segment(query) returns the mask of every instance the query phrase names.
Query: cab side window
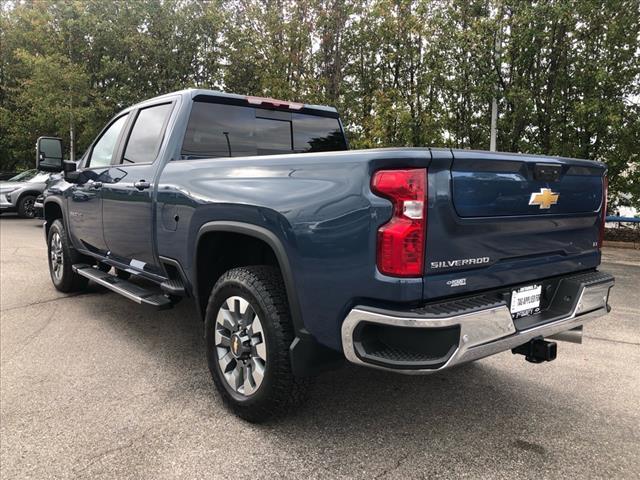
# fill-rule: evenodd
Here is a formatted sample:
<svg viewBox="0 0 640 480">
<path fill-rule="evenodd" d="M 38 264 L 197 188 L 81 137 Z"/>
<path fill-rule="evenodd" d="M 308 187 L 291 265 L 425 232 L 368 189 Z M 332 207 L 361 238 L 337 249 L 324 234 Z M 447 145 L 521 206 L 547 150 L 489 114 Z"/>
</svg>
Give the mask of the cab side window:
<svg viewBox="0 0 640 480">
<path fill-rule="evenodd" d="M 122 161 L 123 164 L 142 163 L 152 163 L 155 159 L 157 155 L 162 141 L 164 129 L 172 109 L 172 103 L 167 103 L 141 109 L 136 119 L 130 134 Z"/>
<path fill-rule="evenodd" d="M 102 167 L 110 165 L 117 143 L 120 133 L 126 122 L 129 114 L 125 114 L 113 122 L 94 145 L 87 165 L 89 168 Z"/>
</svg>

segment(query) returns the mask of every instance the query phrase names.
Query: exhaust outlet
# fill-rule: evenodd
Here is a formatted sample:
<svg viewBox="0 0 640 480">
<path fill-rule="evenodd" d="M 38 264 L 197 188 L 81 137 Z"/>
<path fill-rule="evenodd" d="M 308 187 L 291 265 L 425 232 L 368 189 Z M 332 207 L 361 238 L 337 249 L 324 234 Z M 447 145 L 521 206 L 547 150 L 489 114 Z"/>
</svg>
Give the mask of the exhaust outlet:
<svg viewBox="0 0 640 480">
<path fill-rule="evenodd" d="M 559 341 L 563 341 L 572 343 L 581 344 L 583 335 L 583 326 L 580 326 L 573 329 L 558 333 L 554 335 L 547 337 L 547 338 Z"/>
</svg>

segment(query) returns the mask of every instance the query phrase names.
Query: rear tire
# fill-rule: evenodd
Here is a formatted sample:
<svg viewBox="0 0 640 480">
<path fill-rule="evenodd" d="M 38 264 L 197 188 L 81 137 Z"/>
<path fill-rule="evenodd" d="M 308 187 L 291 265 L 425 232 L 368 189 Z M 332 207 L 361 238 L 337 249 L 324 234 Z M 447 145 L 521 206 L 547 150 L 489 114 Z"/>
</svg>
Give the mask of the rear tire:
<svg viewBox="0 0 640 480">
<path fill-rule="evenodd" d="M 297 377 L 292 373 L 289 349 L 294 337 L 285 288 L 279 270 L 269 266 L 251 266 L 232 269 L 223 274 L 212 289 L 205 315 L 205 341 L 208 364 L 214 383 L 224 402 L 236 415 L 250 422 L 262 422 L 286 412 L 306 400 L 311 379 Z"/>
<path fill-rule="evenodd" d="M 67 293 L 79 291 L 85 289 L 88 283 L 88 279 L 79 275 L 73 271 L 72 266 L 75 263 L 81 263 L 83 257 L 76 252 L 70 244 L 63 224 L 60 219 L 56 219 L 52 224 L 49 230 L 47 239 L 48 251 L 48 261 L 51 278 L 56 289 L 62 292 Z"/>
<path fill-rule="evenodd" d="M 35 204 L 36 196 L 32 195 L 23 195 L 18 201 L 17 210 L 18 208 L 18 215 L 22 218 L 35 218 Z"/>
</svg>

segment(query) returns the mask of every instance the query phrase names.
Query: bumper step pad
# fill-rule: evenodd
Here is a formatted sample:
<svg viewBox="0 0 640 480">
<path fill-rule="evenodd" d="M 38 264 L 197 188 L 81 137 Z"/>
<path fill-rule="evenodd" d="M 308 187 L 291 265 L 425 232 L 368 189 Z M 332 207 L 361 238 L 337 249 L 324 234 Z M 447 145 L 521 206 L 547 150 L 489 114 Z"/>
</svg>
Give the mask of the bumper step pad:
<svg viewBox="0 0 640 480">
<path fill-rule="evenodd" d="M 511 292 L 516 286 L 505 287 L 499 290 L 469 297 L 432 303 L 416 308 L 399 311 L 366 306 L 355 306 L 346 317 L 341 328 L 343 350 L 347 359 L 353 363 L 411 374 L 430 373 L 505 351 L 523 352 L 532 360 L 550 360 L 553 352 L 525 351 L 523 345 L 539 347 L 539 339 L 569 332 L 576 332 L 585 323 L 608 313 L 610 309 L 608 302 L 609 291 L 616 281 L 612 276 L 604 272 L 592 271 L 538 281 L 551 286 L 552 293 L 545 309 L 539 313 L 518 319 L 513 319 L 508 306 Z M 579 336 L 575 333 L 571 337 Z"/>
</svg>

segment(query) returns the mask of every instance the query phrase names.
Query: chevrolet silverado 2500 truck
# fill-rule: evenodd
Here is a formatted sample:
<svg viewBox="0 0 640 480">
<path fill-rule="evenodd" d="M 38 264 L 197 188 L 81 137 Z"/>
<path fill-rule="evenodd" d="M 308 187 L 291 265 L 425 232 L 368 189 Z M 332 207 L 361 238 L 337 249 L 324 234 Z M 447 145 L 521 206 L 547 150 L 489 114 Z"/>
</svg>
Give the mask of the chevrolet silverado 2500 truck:
<svg viewBox="0 0 640 480">
<path fill-rule="evenodd" d="M 241 417 L 258 422 L 301 401 L 312 375 L 345 359 L 356 364 L 411 374 L 431 373 L 510 349 L 535 363 L 554 359 L 557 345 L 544 337 L 577 339 L 584 323 L 609 312 L 608 297 L 614 278 L 599 270 L 606 200 L 605 165 L 596 162 L 553 157 L 429 148 L 398 148 L 349 151 L 336 109 L 204 90 L 187 90 L 155 98 L 122 111 L 105 127 L 78 163 L 63 162 L 59 138 L 40 137 L 37 157 L 40 168 L 65 171 L 45 192 L 44 210 L 51 279 L 58 291 L 79 291 L 91 280 L 138 303 L 159 309 L 168 308 L 183 297 L 193 299 L 203 319 L 208 363 L 214 382 L 226 404 Z"/>
</svg>

